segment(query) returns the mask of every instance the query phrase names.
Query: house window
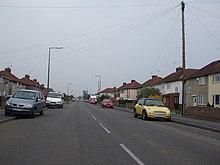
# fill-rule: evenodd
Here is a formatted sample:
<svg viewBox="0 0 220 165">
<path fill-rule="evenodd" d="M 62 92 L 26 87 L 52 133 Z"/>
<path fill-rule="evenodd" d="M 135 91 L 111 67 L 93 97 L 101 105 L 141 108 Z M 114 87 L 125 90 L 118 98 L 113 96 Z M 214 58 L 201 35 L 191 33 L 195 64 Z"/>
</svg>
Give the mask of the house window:
<svg viewBox="0 0 220 165">
<path fill-rule="evenodd" d="M 220 95 L 214 95 L 214 104 L 216 105 L 220 105 Z"/>
<path fill-rule="evenodd" d="M 170 89 L 171 88 L 171 84 L 169 83 L 167 83 L 167 89 Z"/>
<path fill-rule="evenodd" d="M 179 97 L 178 96 L 174 96 L 174 104 L 177 105 L 179 104 Z"/>
<path fill-rule="evenodd" d="M 219 83 L 220 81 L 220 73 L 218 74 L 213 75 L 213 83 Z"/>
<path fill-rule="evenodd" d="M 121 90 L 121 94 L 125 93 L 124 92 L 124 90 Z"/>
<path fill-rule="evenodd" d="M 206 96 L 202 95 L 198 97 L 198 104 L 201 105 L 205 105 L 205 97 Z"/>
<path fill-rule="evenodd" d="M 199 85 L 201 85 L 205 84 L 205 77 L 200 77 L 199 80 Z"/>
<path fill-rule="evenodd" d="M 17 81 L 17 88 L 19 88 L 19 83 Z"/>
<path fill-rule="evenodd" d="M 175 87 L 175 92 L 178 92 L 178 87 Z"/>
<path fill-rule="evenodd" d="M 190 86 L 188 86 L 188 93 L 192 93 L 192 87 Z"/>
<path fill-rule="evenodd" d="M 3 79 L 4 78 L 0 77 L 0 83 L 3 83 Z"/>
</svg>

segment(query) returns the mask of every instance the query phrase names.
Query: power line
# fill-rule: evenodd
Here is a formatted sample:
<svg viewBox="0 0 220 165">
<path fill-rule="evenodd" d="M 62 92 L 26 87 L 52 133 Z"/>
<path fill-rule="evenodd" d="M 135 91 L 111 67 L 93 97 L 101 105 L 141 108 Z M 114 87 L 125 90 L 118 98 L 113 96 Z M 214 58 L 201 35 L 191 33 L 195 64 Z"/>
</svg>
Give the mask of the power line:
<svg viewBox="0 0 220 165">
<path fill-rule="evenodd" d="M 190 7 L 189 10 L 192 14 L 193 16 L 194 14 L 194 16 L 199 23 L 203 26 L 206 31 L 210 33 L 213 38 L 220 44 L 220 40 L 215 36 L 216 35 L 212 33 L 206 25 L 205 27 L 205 25 L 197 15 L 190 10 Z"/>
<path fill-rule="evenodd" d="M 198 8 L 191 5 L 187 5 L 190 6 L 192 8 L 193 8 L 208 15 L 214 17 L 218 19 L 220 19 L 220 16 L 213 14 L 204 10 Z"/>
<path fill-rule="evenodd" d="M 101 6 L 97 5 L 93 5 L 95 6 L 90 5 L 86 6 L 53 6 L 47 5 L 43 6 L 39 5 L 40 6 L 35 5 L 37 6 L 31 5 L 0 5 L 0 8 L 27 8 L 44 9 L 75 9 L 92 8 L 141 8 L 148 7 L 163 6 L 172 5 L 175 3 L 165 3 L 163 4 L 148 4 L 134 5 L 136 4 L 132 5 L 99 5 Z"/>
</svg>

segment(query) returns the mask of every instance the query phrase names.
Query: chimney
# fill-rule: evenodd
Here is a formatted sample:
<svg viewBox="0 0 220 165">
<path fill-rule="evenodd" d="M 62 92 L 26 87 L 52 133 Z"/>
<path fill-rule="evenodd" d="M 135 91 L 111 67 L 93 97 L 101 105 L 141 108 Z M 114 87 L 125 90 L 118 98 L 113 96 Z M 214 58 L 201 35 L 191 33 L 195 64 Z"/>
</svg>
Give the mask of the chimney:
<svg viewBox="0 0 220 165">
<path fill-rule="evenodd" d="M 123 85 L 126 85 L 128 83 L 123 82 Z"/>
<path fill-rule="evenodd" d="M 30 79 L 30 77 L 27 73 L 25 76 L 26 79 Z"/>
<path fill-rule="evenodd" d="M 11 73 L 11 69 L 8 67 L 9 68 L 5 68 L 5 71 L 9 73 Z"/>
<path fill-rule="evenodd" d="M 180 67 L 176 68 L 176 72 L 183 70 L 181 69 L 183 68 Z"/>
<path fill-rule="evenodd" d="M 37 79 L 33 79 L 34 82 L 37 82 Z"/>
<path fill-rule="evenodd" d="M 154 79 L 158 77 L 157 75 L 152 75 L 152 79 Z"/>
<path fill-rule="evenodd" d="M 135 80 L 131 80 L 131 83 L 137 82 Z"/>
</svg>

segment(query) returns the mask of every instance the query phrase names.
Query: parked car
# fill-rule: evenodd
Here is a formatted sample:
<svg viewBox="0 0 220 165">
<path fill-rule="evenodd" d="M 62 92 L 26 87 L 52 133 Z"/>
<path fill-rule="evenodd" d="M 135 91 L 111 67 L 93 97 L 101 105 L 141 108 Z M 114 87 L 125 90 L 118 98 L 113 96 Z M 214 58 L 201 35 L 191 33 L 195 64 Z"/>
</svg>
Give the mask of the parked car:
<svg viewBox="0 0 220 165">
<path fill-rule="evenodd" d="M 113 104 L 111 100 L 109 99 L 104 99 L 101 103 L 101 107 L 103 108 L 107 107 L 105 108 L 113 108 Z"/>
<path fill-rule="evenodd" d="M 45 102 L 45 98 L 42 92 L 33 90 L 27 90 L 21 89 L 23 90 L 19 90 L 14 93 L 9 100 L 7 100 L 5 108 L 5 114 L 6 116 L 11 114 L 14 115 L 18 116 L 19 115 L 27 115 L 33 118 L 34 118 L 36 113 L 40 113 L 40 115 L 42 115 L 44 114 L 44 110 L 46 106 Z"/>
<path fill-rule="evenodd" d="M 93 98 L 90 98 L 89 101 L 90 104 L 96 104 L 97 103 L 97 99 Z"/>
<path fill-rule="evenodd" d="M 11 95 L 7 95 L 6 98 L 6 100 L 8 100 L 13 96 Z"/>
<path fill-rule="evenodd" d="M 46 106 L 48 107 L 52 107 L 63 108 L 64 104 L 64 97 L 63 93 L 57 92 L 49 92 L 47 97 L 46 100 Z"/>
<path fill-rule="evenodd" d="M 133 115 L 136 119 L 137 116 L 141 116 L 143 120 L 145 120 L 151 118 L 161 118 L 169 121 L 171 118 L 170 110 L 166 107 L 165 108 L 161 100 L 156 99 L 142 98 L 140 99 L 139 99 L 133 111 Z"/>
</svg>

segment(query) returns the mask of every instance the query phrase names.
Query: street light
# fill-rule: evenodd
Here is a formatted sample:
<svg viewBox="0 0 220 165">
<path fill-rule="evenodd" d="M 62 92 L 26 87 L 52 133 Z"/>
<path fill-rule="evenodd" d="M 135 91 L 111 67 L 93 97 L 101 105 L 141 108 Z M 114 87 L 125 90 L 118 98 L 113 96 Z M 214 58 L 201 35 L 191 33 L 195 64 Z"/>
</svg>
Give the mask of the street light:
<svg viewBox="0 0 220 165">
<path fill-rule="evenodd" d="M 98 91 L 100 94 L 101 90 L 101 75 L 94 75 L 95 77 L 99 77 L 98 87 Z"/>
<path fill-rule="evenodd" d="M 67 97 L 69 94 L 69 85 L 72 85 L 72 83 L 68 83 L 67 90 Z"/>
<path fill-rule="evenodd" d="M 49 92 L 49 88 L 50 74 L 50 55 L 51 49 L 63 49 L 63 47 L 49 47 L 49 51 L 48 64 L 48 75 L 47 88 L 47 96 Z"/>
</svg>

